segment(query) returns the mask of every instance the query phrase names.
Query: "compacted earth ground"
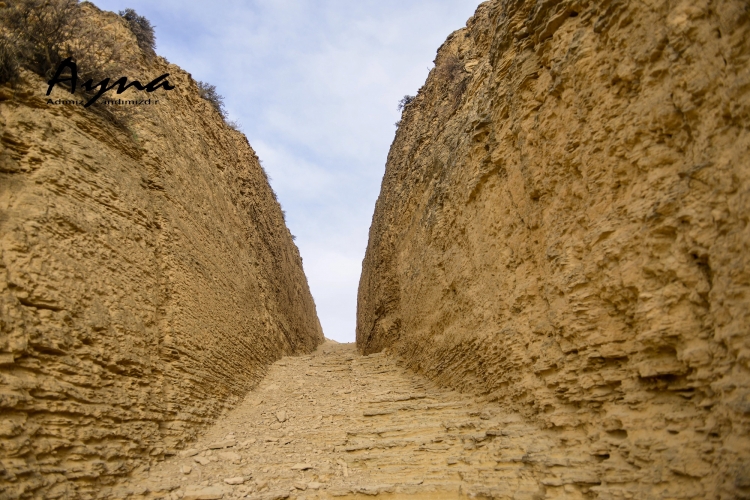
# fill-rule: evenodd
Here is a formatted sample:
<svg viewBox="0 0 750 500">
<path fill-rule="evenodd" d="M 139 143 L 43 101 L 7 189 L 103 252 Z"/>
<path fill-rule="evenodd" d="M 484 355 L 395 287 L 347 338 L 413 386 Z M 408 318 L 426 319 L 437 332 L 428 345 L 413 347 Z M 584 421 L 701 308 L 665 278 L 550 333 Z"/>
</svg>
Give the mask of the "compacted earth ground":
<svg viewBox="0 0 750 500">
<path fill-rule="evenodd" d="M 359 356 L 353 344 L 338 344 L 328 340 L 311 355 L 283 358 L 275 363 L 262 383 L 190 448 L 135 475 L 130 482 L 112 493 L 118 498 L 209 499 L 274 499 L 383 498 L 442 499 L 463 498 L 582 498 L 606 488 L 596 475 L 597 457 L 586 448 L 586 437 L 536 427 L 484 400 L 437 387 L 424 378 L 404 369 L 384 354 Z"/>
</svg>

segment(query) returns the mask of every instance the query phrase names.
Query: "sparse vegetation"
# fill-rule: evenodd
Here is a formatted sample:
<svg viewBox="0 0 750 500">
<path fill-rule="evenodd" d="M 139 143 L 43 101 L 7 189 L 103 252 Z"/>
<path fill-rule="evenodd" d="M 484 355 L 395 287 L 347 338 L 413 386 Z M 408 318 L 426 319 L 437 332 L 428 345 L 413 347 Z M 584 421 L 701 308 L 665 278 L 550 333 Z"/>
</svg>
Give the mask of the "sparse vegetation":
<svg viewBox="0 0 750 500">
<path fill-rule="evenodd" d="M 442 60 L 436 67 L 437 77 L 444 82 L 445 86 L 449 89 L 450 94 L 456 106 L 460 103 L 461 98 L 467 87 L 468 83 L 463 63 L 457 55 L 451 54 Z"/>
<path fill-rule="evenodd" d="M 271 186 L 272 177 L 269 175 L 263 164 L 262 160 L 258 159 L 257 160 L 262 174 L 266 181 L 266 182 L 271 190 L 271 194 L 273 198 L 273 199 L 277 201 L 277 197 L 276 194 Z"/>
<path fill-rule="evenodd" d="M 131 39 L 118 35 L 122 29 L 113 23 L 104 25 L 92 22 L 86 15 L 87 4 L 72 0 L 13 0 L 0 3 L 0 84 L 13 84 L 19 79 L 22 68 L 38 74 L 45 80 L 51 78 L 61 63 L 69 57 L 76 63 L 78 82 L 94 81 L 99 82 L 107 78 L 116 78 L 124 74 L 127 68 L 132 67 L 126 48 Z M 132 110 L 97 106 L 90 109 L 112 124 L 125 129 L 128 117 L 132 114 Z M 96 91 L 86 90 L 83 85 L 78 85 L 75 93 L 85 99 Z M 141 23 L 145 22 L 150 28 L 148 21 L 138 15 Z M 62 82 L 63 86 L 69 87 L 69 82 Z"/>
<path fill-rule="evenodd" d="M 227 112 L 224 105 L 224 97 L 218 93 L 216 86 L 206 82 L 197 81 L 197 84 L 199 91 L 201 97 L 209 102 L 213 108 L 217 111 L 226 124 L 228 126 L 235 131 L 242 132 L 240 123 L 235 120 L 229 120 Z"/>
<path fill-rule="evenodd" d="M 199 91 L 201 97 L 209 102 L 212 106 L 220 115 L 226 121 L 227 116 L 223 100 L 225 98 L 218 93 L 215 86 L 206 82 L 198 81 L 197 84 Z"/>
<path fill-rule="evenodd" d="M 464 70 L 463 64 L 457 55 L 451 54 L 446 57 L 437 67 L 437 75 L 443 80 L 450 82 L 454 81 L 461 77 Z"/>
<path fill-rule="evenodd" d="M 404 111 L 412 102 L 415 98 L 415 96 L 405 95 L 399 102 L 397 107 L 398 111 Z M 394 123 L 396 128 L 400 127 L 402 120 L 400 120 Z"/>
<path fill-rule="evenodd" d="M 119 11 L 119 15 L 126 21 L 129 28 L 134 35 L 141 51 L 148 56 L 153 57 L 156 55 L 155 49 L 156 45 L 154 28 L 148 19 L 143 16 L 138 15 L 135 10 L 128 8 L 123 11 Z"/>
<path fill-rule="evenodd" d="M 77 0 L 20 0 L 5 4 L 0 10 L 0 21 L 7 41 L 15 47 L 15 53 L 5 54 L 6 62 L 15 59 L 17 67 L 22 65 L 44 77 L 48 77 L 61 61 L 72 54 L 71 40 L 73 33 L 81 31 L 81 19 L 79 6 Z"/>
<path fill-rule="evenodd" d="M 17 79 L 21 66 L 48 79 L 64 59 L 71 57 L 77 62 L 80 79 L 98 78 L 105 73 L 116 72 L 123 66 L 121 47 L 125 40 L 115 40 L 114 32 L 85 22 L 81 5 L 77 0 L 18 0 L 10 2 L 0 2 L 0 68 L 0 83 L 11 82 Z"/>
<path fill-rule="evenodd" d="M 17 49 L 10 39 L 3 34 L 0 34 L 0 84 L 3 84 L 7 82 L 12 84 L 17 80 L 19 73 L 19 55 Z"/>
<path fill-rule="evenodd" d="M 411 103 L 415 98 L 415 96 L 405 95 L 399 102 L 397 107 L 398 111 L 403 111 L 406 107 L 410 105 Z"/>
</svg>

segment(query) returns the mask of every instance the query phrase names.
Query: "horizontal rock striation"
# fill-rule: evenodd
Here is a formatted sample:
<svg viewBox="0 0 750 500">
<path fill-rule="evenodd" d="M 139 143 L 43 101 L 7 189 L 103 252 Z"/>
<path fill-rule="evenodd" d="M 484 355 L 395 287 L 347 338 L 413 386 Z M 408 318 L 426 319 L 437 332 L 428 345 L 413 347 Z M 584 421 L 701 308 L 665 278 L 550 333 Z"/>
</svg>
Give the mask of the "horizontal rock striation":
<svg viewBox="0 0 750 500">
<path fill-rule="evenodd" d="M 358 295 L 357 345 L 364 354 L 390 349 L 410 367 L 447 386 L 486 395 L 533 420 L 588 443 L 601 462 L 588 493 L 603 498 L 750 498 L 750 231 L 750 133 L 750 31 L 747 1 L 616 2 L 495 0 L 483 3 L 465 28 L 452 34 L 438 52 L 435 68 L 413 102 L 406 107 L 391 149 L 373 219 Z"/>
<path fill-rule="evenodd" d="M 298 252 L 258 158 L 242 134 L 229 128 L 207 100 L 202 99 L 190 75 L 162 59 L 146 60 L 128 76 L 154 77 L 167 72 L 175 90 L 147 95 L 130 90 L 117 99 L 159 99 L 159 104 L 105 112 L 80 106 L 46 104 L 46 83 L 27 72 L 18 88 L 0 87 L 0 498 L 74 498 L 104 495 L 105 487 L 134 469 L 173 453 L 259 382 L 268 364 L 286 354 L 310 352 L 324 340 Z M 56 87 L 51 99 L 71 98 L 68 92 Z"/>
</svg>

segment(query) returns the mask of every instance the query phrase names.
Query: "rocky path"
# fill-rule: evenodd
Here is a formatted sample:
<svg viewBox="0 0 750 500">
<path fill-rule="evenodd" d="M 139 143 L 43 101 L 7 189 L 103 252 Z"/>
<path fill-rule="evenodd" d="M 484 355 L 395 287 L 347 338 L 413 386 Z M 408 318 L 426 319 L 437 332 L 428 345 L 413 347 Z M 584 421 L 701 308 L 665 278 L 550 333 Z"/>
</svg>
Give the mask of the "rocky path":
<svg viewBox="0 0 750 500">
<path fill-rule="evenodd" d="M 368 498 L 377 495 L 383 498 L 444 499 L 462 498 L 586 498 L 590 490 L 602 487 L 595 471 L 598 458 L 585 448 L 585 439 L 532 427 L 519 417 L 503 413 L 500 408 L 465 395 L 437 388 L 418 376 L 405 371 L 384 355 L 359 356 L 353 344 L 326 343 L 310 356 L 284 358 L 273 365 L 264 381 L 245 401 L 217 423 L 191 448 L 160 463 L 118 490 L 115 497 L 197 500 L 246 498 L 270 500 L 283 499 Z"/>
</svg>

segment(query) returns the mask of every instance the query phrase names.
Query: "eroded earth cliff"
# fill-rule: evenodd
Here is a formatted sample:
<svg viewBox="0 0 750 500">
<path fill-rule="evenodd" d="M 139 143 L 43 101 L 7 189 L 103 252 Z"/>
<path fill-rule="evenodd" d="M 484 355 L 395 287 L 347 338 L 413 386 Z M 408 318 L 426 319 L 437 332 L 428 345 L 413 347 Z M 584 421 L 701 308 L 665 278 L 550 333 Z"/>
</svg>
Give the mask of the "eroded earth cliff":
<svg viewBox="0 0 750 500">
<path fill-rule="evenodd" d="M 167 72 L 175 90 L 147 95 L 131 90 L 111 98 L 159 100 L 159 104 L 101 111 L 76 105 L 46 104 L 46 82 L 27 71 L 16 88 L 0 87 L 0 471 L 0 497 L 72 498 L 105 495 L 105 486 L 152 460 L 173 454 L 260 381 L 268 364 L 286 354 L 311 352 L 323 339 L 298 252 L 258 158 L 242 134 L 230 128 L 200 94 L 191 75 L 162 59 L 141 58 L 127 76 L 145 81 Z M 118 16 L 88 7 L 101 24 L 126 31 Z M 72 99 L 66 89 L 55 87 L 51 99 Z"/>
<path fill-rule="evenodd" d="M 613 498 L 750 498 L 750 250 L 750 133 L 750 21 L 747 2 L 737 0 L 620 2 L 495 0 L 482 4 L 465 28 L 452 34 L 438 52 L 435 69 L 404 114 L 390 152 L 370 232 L 358 297 L 357 345 L 365 355 L 387 349 L 415 370 L 444 385 L 484 395 L 557 433 L 572 444 L 586 444 L 599 462 L 593 474 L 581 480 L 587 496 Z"/>
</svg>

